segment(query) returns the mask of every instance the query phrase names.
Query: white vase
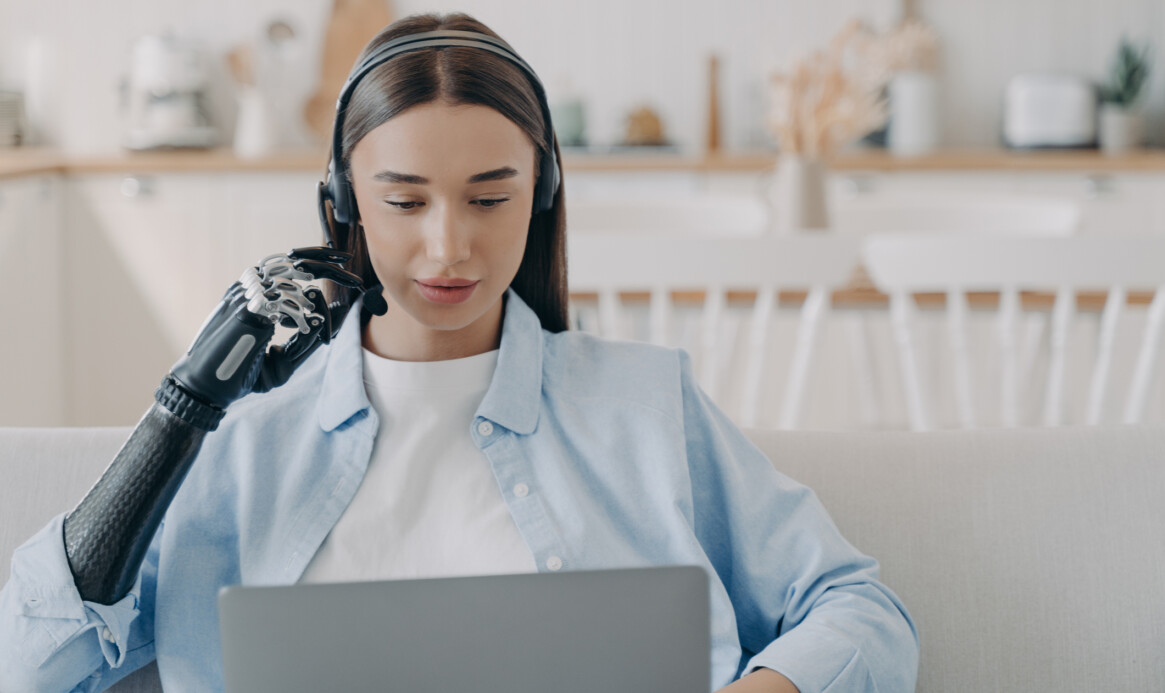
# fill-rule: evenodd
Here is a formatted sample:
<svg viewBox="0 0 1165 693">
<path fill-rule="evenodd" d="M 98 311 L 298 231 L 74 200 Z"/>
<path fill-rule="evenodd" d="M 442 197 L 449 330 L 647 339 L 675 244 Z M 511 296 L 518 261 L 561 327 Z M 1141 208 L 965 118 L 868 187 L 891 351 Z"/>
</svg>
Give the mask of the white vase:
<svg viewBox="0 0 1165 693">
<path fill-rule="evenodd" d="M 823 230 L 829 227 L 826 201 L 825 166 L 819 159 L 807 159 L 793 154 L 779 154 L 768 196 L 771 218 L 770 230 L 784 232 L 793 232 L 803 230 Z"/>
<path fill-rule="evenodd" d="M 1110 103 L 1103 103 L 1100 108 L 1099 129 L 1100 147 L 1103 153 L 1111 155 L 1121 154 L 1136 148 L 1140 144 L 1141 128 L 1141 114 L 1136 110 Z"/>
<path fill-rule="evenodd" d="M 241 158 L 255 158 L 267 155 L 276 149 L 278 137 L 278 126 L 265 95 L 259 88 L 252 86 L 244 86 L 239 96 L 239 108 L 233 145 L 234 152 Z"/>
<path fill-rule="evenodd" d="M 901 156 L 917 156 L 931 152 L 937 147 L 939 137 L 938 98 L 938 85 L 936 76 L 930 71 L 909 70 L 896 73 L 889 83 L 889 106 L 890 110 L 887 143 L 891 153 Z"/>
</svg>

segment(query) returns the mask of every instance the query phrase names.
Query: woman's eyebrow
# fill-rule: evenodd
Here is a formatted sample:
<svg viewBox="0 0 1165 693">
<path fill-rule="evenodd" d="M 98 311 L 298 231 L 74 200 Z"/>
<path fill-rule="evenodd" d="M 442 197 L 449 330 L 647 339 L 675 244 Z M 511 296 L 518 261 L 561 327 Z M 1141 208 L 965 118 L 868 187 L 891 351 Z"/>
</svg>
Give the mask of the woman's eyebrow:
<svg viewBox="0 0 1165 693">
<path fill-rule="evenodd" d="M 422 185 L 426 185 L 430 183 L 429 179 L 418 175 L 402 173 L 386 170 L 376 173 L 373 177 L 375 181 L 394 183 Z M 467 180 L 467 184 L 504 179 L 518 176 L 519 172 L 514 168 L 507 166 L 471 175 Z"/>
</svg>

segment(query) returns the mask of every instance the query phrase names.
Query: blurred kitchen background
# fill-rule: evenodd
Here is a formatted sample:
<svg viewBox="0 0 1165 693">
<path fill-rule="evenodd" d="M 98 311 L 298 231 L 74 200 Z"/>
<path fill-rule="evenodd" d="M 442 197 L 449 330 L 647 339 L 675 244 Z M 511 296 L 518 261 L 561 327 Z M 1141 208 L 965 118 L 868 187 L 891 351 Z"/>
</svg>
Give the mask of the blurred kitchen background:
<svg viewBox="0 0 1165 693">
<path fill-rule="evenodd" d="M 339 86 L 364 42 L 388 22 L 416 13 L 464 11 L 491 26 L 536 69 L 547 91 L 564 159 L 575 327 L 682 348 L 692 353 L 707 392 L 741 425 L 814 429 L 1080 425 L 1165 419 L 1165 383 L 1157 363 L 1165 300 L 1155 300 L 1165 274 L 1165 4 L 1157 0 L 733 0 L 703 5 L 687 0 L 596 0 L 586 3 L 482 0 L 448 3 L 363 0 L 144 1 L 0 0 L 0 272 L 12 290 L 0 342 L 0 426 L 132 425 L 150 405 L 153 388 L 186 347 L 231 280 L 269 254 L 319 242 L 314 190 L 327 162 L 325 139 Z"/>
<path fill-rule="evenodd" d="M 389 8 L 393 18 L 426 11 L 465 11 L 492 26 L 537 70 L 552 100 L 578 94 L 584 100 L 589 141 L 602 145 L 618 142 L 626 113 L 641 102 L 649 104 L 665 117 L 669 134 L 682 148 L 702 145 L 705 114 L 706 56 L 720 55 L 723 135 L 727 147 L 751 149 L 771 144 L 762 125 L 766 74 L 824 45 L 851 19 L 862 19 L 884 32 L 900 20 L 905 9 L 902 0 L 735 0 L 706 5 L 690 2 L 595 0 L 586 3 L 538 2 L 531 0 L 470 0 L 460 3 L 393 2 Z M 206 55 L 212 113 L 226 143 L 234 131 L 234 86 L 225 55 L 239 44 L 263 42 L 269 23 L 282 18 L 296 34 L 287 47 L 288 100 L 305 99 L 313 90 L 332 4 L 329 0 L 264 0 L 221 2 L 40 0 L 34 3 L 5 0 L 0 5 L 0 77 L 6 85 L 26 87 L 35 130 L 46 142 L 69 152 L 107 152 L 117 150 L 122 122 L 118 116 L 119 84 L 130 68 L 132 43 L 141 36 L 170 30 L 199 44 Z M 1165 33 L 1165 6 L 1152 0 L 991 0 L 970 3 L 954 0 L 920 0 L 918 12 L 940 37 L 942 54 L 938 70 L 943 144 L 951 146 L 997 146 L 1005 85 L 1017 73 L 1035 70 L 1063 71 L 1098 80 L 1104 76 L 1122 35 L 1160 47 Z M 1144 105 L 1150 117 L 1149 141 L 1165 145 L 1165 75 L 1158 69 L 1147 84 Z"/>
</svg>

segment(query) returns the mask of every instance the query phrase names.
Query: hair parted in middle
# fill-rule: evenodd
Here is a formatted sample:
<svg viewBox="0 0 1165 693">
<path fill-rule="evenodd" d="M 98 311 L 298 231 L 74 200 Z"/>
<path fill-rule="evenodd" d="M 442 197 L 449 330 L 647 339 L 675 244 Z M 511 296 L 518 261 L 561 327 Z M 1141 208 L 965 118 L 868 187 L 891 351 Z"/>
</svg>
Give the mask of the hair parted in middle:
<svg viewBox="0 0 1165 693">
<path fill-rule="evenodd" d="M 547 156 L 548 129 L 535 88 L 526 72 L 508 59 L 479 48 L 456 46 L 438 46 L 406 52 L 374 67 L 356 86 L 347 105 L 341 136 L 341 155 L 336 174 L 350 177 L 350 158 L 355 145 L 374 128 L 413 107 L 438 101 L 452 106 L 479 105 L 495 109 L 524 131 L 536 149 L 536 176 L 543 157 Z M 565 229 L 564 184 L 560 181 L 550 209 L 531 216 L 523 259 L 510 287 L 536 312 L 544 329 L 553 332 L 567 331 L 569 324 Z M 386 42 L 415 33 L 439 30 L 473 31 L 502 39 L 484 24 L 465 13 L 409 15 L 389 25 L 368 42 L 355 64 L 359 65 Z M 348 268 L 361 277 L 366 287 L 378 282 L 369 258 L 364 232 L 357 215 L 349 233 L 334 233 L 338 228 L 333 219 L 329 219 L 338 248 L 354 254 Z M 327 287 L 329 303 L 340 296 L 347 302 L 355 299 L 355 291 L 341 286 Z M 562 162 L 557 137 L 553 138 L 554 155 Z M 367 311 L 362 311 L 363 322 L 371 317 Z"/>
</svg>

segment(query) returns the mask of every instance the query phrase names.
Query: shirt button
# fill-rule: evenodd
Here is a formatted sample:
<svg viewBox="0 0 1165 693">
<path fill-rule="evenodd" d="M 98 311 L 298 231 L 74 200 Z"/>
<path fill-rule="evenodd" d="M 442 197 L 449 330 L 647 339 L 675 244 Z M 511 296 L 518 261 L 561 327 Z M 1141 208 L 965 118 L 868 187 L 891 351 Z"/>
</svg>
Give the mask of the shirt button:
<svg viewBox="0 0 1165 693">
<path fill-rule="evenodd" d="M 529 494 L 529 489 L 527 485 L 523 483 L 519 483 L 513 487 L 513 492 L 516 497 L 521 498 L 525 497 Z"/>
<path fill-rule="evenodd" d="M 108 627 L 104 627 L 102 634 L 103 638 L 111 643 L 115 641 L 115 640 L 111 631 Z"/>
<path fill-rule="evenodd" d="M 552 556 L 547 559 L 546 564 L 547 568 L 552 571 L 556 571 L 560 570 L 563 564 L 562 559 L 557 556 Z"/>
<path fill-rule="evenodd" d="M 480 435 L 489 437 L 493 433 L 493 428 L 492 424 L 488 421 L 481 421 L 478 425 L 477 429 Z"/>
</svg>

